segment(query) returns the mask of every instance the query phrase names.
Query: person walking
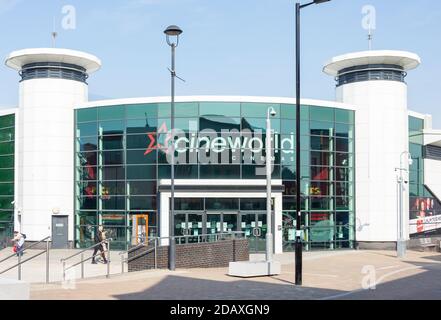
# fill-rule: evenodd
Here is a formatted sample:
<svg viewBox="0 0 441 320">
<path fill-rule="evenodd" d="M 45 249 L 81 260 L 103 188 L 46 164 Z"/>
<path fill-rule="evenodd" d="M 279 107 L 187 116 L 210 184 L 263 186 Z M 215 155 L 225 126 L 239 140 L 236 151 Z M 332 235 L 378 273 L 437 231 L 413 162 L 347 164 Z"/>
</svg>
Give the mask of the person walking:
<svg viewBox="0 0 441 320">
<path fill-rule="evenodd" d="M 98 229 L 95 233 L 95 237 L 94 239 L 96 246 L 95 246 L 92 258 L 92 264 L 97 264 L 96 259 L 95 259 L 98 252 L 99 250 L 101 253 L 101 257 L 103 258 L 104 264 L 107 264 L 107 260 L 105 254 L 103 244 L 102 242 L 106 239 L 103 238 L 103 227 L 101 226 L 100 225 Z"/>
<path fill-rule="evenodd" d="M 15 250 L 17 257 L 23 256 L 24 247 L 25 241 L 25 235 L 17 231 L 14 231 L 14 237 L 12 241 L 14 242 Z"/>
</svg>

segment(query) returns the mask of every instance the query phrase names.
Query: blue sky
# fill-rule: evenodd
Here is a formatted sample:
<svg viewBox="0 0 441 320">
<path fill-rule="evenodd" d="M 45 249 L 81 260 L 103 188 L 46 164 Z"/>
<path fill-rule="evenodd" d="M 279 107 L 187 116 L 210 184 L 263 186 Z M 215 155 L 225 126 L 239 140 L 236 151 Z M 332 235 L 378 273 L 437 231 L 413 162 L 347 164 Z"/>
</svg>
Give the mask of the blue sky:
<svg viewBox="0 0 441 320">
<path fill-rule="evenodd" d="M 178 84 L 177 95 L 246 95 L 291 97 L 295 95 L 294 76 L 294 0 L 67 0 L 0 0 L 0 55 L 4 57 L 13 50 L 32 47 L 50 47 L 54 17 L 59 35 L 56 46 L 91 52 L 103 60 L 103 68 L 89 79 L 91 99 L 169 95 L 169 48 L 165 43 L 163 31 L 168 24 L 178 24 L 185 31 L 178 51 L 178 74 L 188 82 Z M 303 68 L 302 97 L 333 100 L 335 95 L 333 79 L 322 73 L 322 64 L 335 55 L 368 49 L 366 32 L 361 26 L 363 5 L 372 5 L 376 8 L 377 18 L 373 49 L 387 49 L 408 50 L 419 54 L 424 62 L 421 67 L 409 73 L 409 106 L 415 111 L 434 114 L 434 127 L 441 128 L 441 83 L 439 76 L 441 69 L 441 0 L 333 0 L 328 3 L 307 8 L 302 13 L 302 59 Z M 0 69 L 0 107 L 16 106 L 18 98 L 18 74 L 2 65 Z M 76 30 L 63 30 L 61 23 L 63 18 L 62 7 L 71 4 L 76 8 Z"/>
</svg>

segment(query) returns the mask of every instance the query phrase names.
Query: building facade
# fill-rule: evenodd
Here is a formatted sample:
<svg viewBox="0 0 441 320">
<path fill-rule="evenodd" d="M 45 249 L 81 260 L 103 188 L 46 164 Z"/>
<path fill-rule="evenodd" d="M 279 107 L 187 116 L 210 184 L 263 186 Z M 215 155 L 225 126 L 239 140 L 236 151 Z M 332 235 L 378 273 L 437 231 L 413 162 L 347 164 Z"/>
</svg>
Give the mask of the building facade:
<svg viewBox="0 0 441 320">
<path fill-rule="evenodd" d="M 92 244 L 97 225 L 104 225 L 117 248 L 125 248 L 149 237 L 169 237 L 170 182 L 171 163 L 170 144 L 175 141 L 176 180 L 174 232 L 179 241 L 197 241 L 198 236 L 237 231 L 248 236 L 252 252 L 264 251 L 266 230 L 266 118 L 270 107 L 277 113 L 271 120 L 273 169 L 272 196 L 274 252 L 292 251 L 295 238 L 296 187 L 295 137 L 295 100 L 290 98 L 210 96 L 176 97 L 175 132 L 171 131 L 170 97 L 88 101 L 87 78 L 101 67 L 100 59 L 86 53 L 61 49 L 29 49 L 12 53 L 5 61 L 8 66 L 21 73 L 19 108 L 0 113 L 0 230 L 5 238 L 15 228 L 27 234 L 29 240 L 37 241 L 51 234 L 54 247 L 87 247 Z M 406 72 L 420 65 L 419 57 L 411 53 L 395 51 L 368 51 L 336 57 L 326 64 L 324 72 L 337 78 L 337 101 L 302 100 L 301 117 L 301 164 L 302 224 L 304 245 L 307 250 L 386 246 L 393 247 L 397 242 L 399 214 L 405 219 L 405 237 L 439 229 L 431 217 L 438 215 L 438 186 L 427 170 L 441 172 L 436 134 L 430 127 L 430 117 L 410 112 L 407 105 Z M 408 182 L 399 187 L 397 180 L 401 173 Z M 409 150 L 415 160 L 410 167 L 406 155 Z M 413 223 L 428 226 L 423 230 L 413 227 Z M 397 202 L 402 200 L 401 213 Z"/>
</svg>

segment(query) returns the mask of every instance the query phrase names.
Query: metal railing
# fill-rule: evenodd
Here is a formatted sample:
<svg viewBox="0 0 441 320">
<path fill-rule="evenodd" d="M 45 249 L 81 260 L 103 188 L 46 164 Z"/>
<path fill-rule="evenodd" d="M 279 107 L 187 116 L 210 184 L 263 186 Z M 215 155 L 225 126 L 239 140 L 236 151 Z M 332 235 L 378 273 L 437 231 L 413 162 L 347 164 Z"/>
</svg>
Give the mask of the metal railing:
<svg viewBox="0 0 441 320">
<path fill-rule="evenodd" d="M 15 268 L 18 268 L 18 280 L 20 281 L 22 278 L 22 265 L 32 260 L 45 253 L 46 253 L 46 283 L 49 283 L 49 255 L 50 249 L 49 242 L 52 237 L 49 236 L 27 247 L 22 250 L 7 257 L 1 260 L 0 263 L 2 263 L 12 258 L 17 256 L 19 262 L 13 266 L 6 269 L 0 272 L 2 274 L 7 272 Z M 44 242 L 46 242 L 46 249 L 43 251 L 29 258 L 22 261 L 21 258 L 24 253 L 31 248 L 35 247 Z"/>
<path fill-rule="evenodd" d="M 130 248 L 129 250 L 120 252 L 119 254 L 121 257 L 121 274 L 125 273 L 124 272 L 124 265 L 140 257 L 148 254 L 154 251 L 154 269 L 157 269 L 157 253 L 158 239 L 160 238 L 154 238 L 139 244 L 134 247 Z M 149 247 L 152 242 L 154 243 L 154 246 L 150 249 L 134 256 L 129 258 L 129 254 L 143 247 Z M 127 258 L 124 257 L 125 254 L 127 254 Z"/>
<path fill-rule="evenodd" d="M 70 256 L 66 258 L 61 259 L 60 262 L 62 263 L 63 271 L 63 281 L 66 281 L 66 271 L 67 271 L 81 264 L 81 279 L 85 278 L 84 262 L 94 259 L 97 257 L 107 253 L 107 269 L 106 278 L 110 278 L 110 264 L 111 260 L 110 251 L 110 243 L 113 239 L 106 239 L 92 246 Z M 88 258 L 84 258 L 84 253 L 87 251 L 93 250 L 98 247 L 104 245 L 102 244 L 107 244 L 107 249 L 96 254 Z M 71 259 L 80 255 L 80 261 L 66 268 L 66 262 Z"/>
<path fill-rule="evenodd" d="M 245 232 L 243 231 L 233 231 L 231 232 L 224 232 L 212 234 L 190 235 L 175 236 L 173 237 L 177 243 L 178 244 L 196 243 L 211 242 L 217 242 L 223 240 L 227 240 L 228 236 L 232 239 L 240 238 L 245 237 Z M 161 237 L 157 239 L 163 240 L 161 239 L 169 239 L 172 237 Z M 187 241 L 191 239 L 198 239 L 195 241 Z M 186 242 L 182 243 L 182 241 L 184 238 Z"/>
</svg>

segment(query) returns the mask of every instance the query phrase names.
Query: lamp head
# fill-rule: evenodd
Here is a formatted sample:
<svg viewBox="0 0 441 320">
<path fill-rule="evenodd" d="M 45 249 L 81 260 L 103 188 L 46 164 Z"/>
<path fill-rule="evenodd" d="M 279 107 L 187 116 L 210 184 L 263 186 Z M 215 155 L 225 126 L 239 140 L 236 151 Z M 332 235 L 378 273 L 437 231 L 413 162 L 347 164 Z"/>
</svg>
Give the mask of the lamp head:
<svg viewBox="0 0 441 320">
<path fill-rule="evenodd" d="M 167 27 L 165 31 L 164 32 L 165 35 L 166 33 L 167 43 L 170 46 L 174 46 L 174 47 L 178 46 L 179 42 L 179 39 L 180 35 L 184 32 L 179 27 L 175 25 L 170 25 L 172 26 Z M 173 42 L 171 39 L 173 36 L 175 39 Z"/>
<path fill-rule="evenodd" d="M 164 32 L 167 36 L 178 36 L 182 34 L 184 32 L 179 27 L 175 25 L 172 25 L 168 27 L 167 28 Z"/>
<path fill-rule="evenodd" d="M 314 3 L 317 4 L 321 4 L 322 3 L 332 1 L 330 0 L 314 0 Z"/>
</svg>

